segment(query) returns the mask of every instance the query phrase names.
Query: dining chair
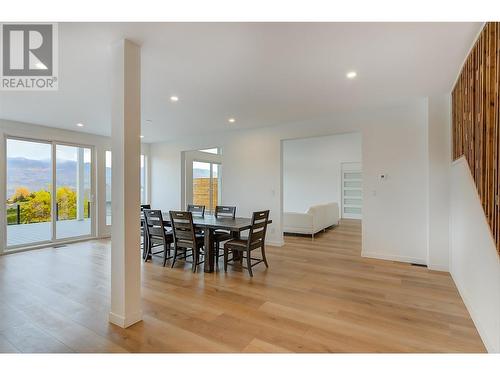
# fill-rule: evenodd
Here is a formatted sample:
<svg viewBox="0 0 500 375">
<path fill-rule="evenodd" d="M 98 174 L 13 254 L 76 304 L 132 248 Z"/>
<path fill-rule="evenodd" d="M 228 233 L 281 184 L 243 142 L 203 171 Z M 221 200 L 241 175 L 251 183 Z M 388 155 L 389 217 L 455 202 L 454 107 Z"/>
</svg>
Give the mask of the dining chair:
<svg viewBox="0 0 500 375">
<path fill-rule="evenodd" d="M 220 244 L 225 241 L 232 239 L 233 237 L 230 231 L 221 229 L 216 229 L 214 232 L 214 238 L 216 253 L 216 264 L 218 264 L 220 255 L 220 250 L 223 250 L 223 248 L 220 248 Z M 236 213 L 236 206 L 216 206 L 215 211 L 215 218 L 228 218 L 235 219 Z"/>
<path fill-rule="evenodd" d="M 192 271 L 196 272 L 198 265 L 204 262 L 199 260 L 202 254 L 203 256 L 202 250 L 204 243 L 204 237 L 196 233 L 193 222 L 193 216 L 191 212 L 183 211 L 170 211 L 171 225 L 172 225 L 174 242 L 174 253 L 171 267 L 173 268 L 177 259 L 187 259 L 190 255 L 193 259 Z M 179 250 L 183 250 L 183 254 L 181 258 L 178 258 L 178 254 Z M 187 254 L 189 250 L 191 250 L 191 254 Z"/>
<path fill-rule="evenodd" d="M 204 218 L 205 211 L 205 207 L 204 205 L 200 205 L 188 204 L 187 209 L 187 211 L 192 213 L 193 217 L 197 217 Z M 200 235 L 204 235 L 204 230 L 202 229 L 196 229 L 196 233 Z"/>
<path fill-rule="evenodd" d="M 161 210 L 143 209 L 145 226 L 144 227 L 147 240 L 146 253 L 144 258 L 146 262 L 149 256 L 158 255 L 160 252 L 154 253 L 152 248 L 159 246 L 163 246 L 163 266 L 165 267 L 168 259 L 171 259 L 170 254 L 171 246 L 174 242 L 173 232 L 168 228 L 164 224 Z"/>
<path fill-rule="evenodd" d="M 251 226 L 249 232 L 248 238 L 244 239 L 234 239 L 230 240 L 224 244 L 224 271 L 227 272 L 227 266 L 229 261 L 235 260 L 235 253 L 238 253 L 240 259 L 245 258 L 247 266 L 245 267 L 248 271 L 251 277 L 253 277 L 252 267 L 262 262 L 268 267 L 268 264 L 265 253 L 265 238 L 267 229 L 269 214 L 269 210 L 255 212 L 253 213 Z M 261 249 L 262 259 L 251 257 L 251 252 L 259 248 Z M 227 259 L 230 251 L 233 255 L 231 259 Z M 256 260 L 256 262 L 252 264 L 252 260 Z"/>
<path fill-rule="evenodd" d="M 187 211 L 192 213 L 193 216 L 202 217 L 204 217 L 205 211 L 205 207 L 204 205 L 200 205 L 188 204 L 187 209 Z"/>
<path fill-rule="evenodd" d="M 142 240 L 140 245 L 143 252 L 143 257 L 145 260 L 146 252 L 147 240 L 145 235 L 144 222 L 144 215 L 143 213 L 144 209 L 151 209 L 151 205 L 147 204 L 143 204 L 145 205 L 140 205 L 140 212 L 141 210 L 140 217 L 141 236 Z"/>
</svg>

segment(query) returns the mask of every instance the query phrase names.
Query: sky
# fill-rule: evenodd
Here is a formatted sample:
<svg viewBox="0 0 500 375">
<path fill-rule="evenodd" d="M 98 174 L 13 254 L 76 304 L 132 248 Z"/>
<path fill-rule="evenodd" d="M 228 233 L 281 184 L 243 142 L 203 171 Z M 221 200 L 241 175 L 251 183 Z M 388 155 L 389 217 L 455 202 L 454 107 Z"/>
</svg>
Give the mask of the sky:
<svg viewBox="0 0 500 375">
<path fill-rule="evenodd" d="M 35 160 L 51 160 L 51 143 L 44 143 L 27 141 L 12 139 L 7 139 L 7 158 L 13 158 L 20 157 Z M 56 145 L 56 155 L 58 160 L 66 160 L 77 161 L 77 147 L 62 145 Z M 89 163 L 91 159 L 91 153 L 89 148 L 85 148 L 84 155 L 84 162 Z"/>
</svg>

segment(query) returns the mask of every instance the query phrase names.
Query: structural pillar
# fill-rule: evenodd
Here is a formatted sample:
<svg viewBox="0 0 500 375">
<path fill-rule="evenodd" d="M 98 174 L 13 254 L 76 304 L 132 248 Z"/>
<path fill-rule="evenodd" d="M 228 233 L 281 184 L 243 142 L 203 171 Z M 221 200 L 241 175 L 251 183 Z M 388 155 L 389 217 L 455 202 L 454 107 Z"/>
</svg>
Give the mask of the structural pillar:
<svg viewBox="0 0 500 375">
<path fill-rule="evenodd" d="M 112 128 L 112 218 L 111 271 L 111 310 L 109 314 L 109 321 L 121 327 L 125 328 L 142 320 L 141 299 L 140 234 L 140 100 L 140 47 L 126 39 L 116 42 L 112 47 L 112 110 L 111 114 Z"/>
</svg>

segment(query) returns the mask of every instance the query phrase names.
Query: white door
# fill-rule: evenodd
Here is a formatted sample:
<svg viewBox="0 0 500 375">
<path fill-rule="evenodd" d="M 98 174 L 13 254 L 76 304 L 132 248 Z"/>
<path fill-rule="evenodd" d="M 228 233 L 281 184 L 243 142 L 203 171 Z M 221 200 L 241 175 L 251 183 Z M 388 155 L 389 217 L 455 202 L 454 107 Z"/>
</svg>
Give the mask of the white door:
<svg viewBox="0 0 500 375">
<path fill-rule="evenodd" d="M 362 219 L 362 169 L 360 163 L 342 163 L 341 173 L 342 177 L 342 186 L 341 190 L 342 194 L 341 205 L 342 218 L 357 219 Z"/>
</svg>

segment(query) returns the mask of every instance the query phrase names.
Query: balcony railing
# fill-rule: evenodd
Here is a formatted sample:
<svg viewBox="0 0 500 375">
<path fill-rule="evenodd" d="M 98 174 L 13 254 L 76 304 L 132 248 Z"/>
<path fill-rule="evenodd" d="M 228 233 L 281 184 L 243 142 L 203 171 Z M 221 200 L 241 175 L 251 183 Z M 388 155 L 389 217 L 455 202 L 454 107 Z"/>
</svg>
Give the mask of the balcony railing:
<svg viewBox="0 0 500 375">
<path fill-rule="evenodd" d="M 36 223 L 47 222 L 51 221 L 50 207 L 48 208 L 42 204 L 38 205 L 27 202 L 17 202 L 12 204 L 6 203 L 7 221 L 7 225 L 15 225 Z M 69 220 L 74 220 L 77 218 L 76 213 L 70 215 L 67 214 L 60 217 L 60 209 L 61 203 L 56 203 L 56 221 Z M 87 201 L 84 213 L 84 218 L 90 218 L 91 214 L 91 202 Z M 76 211 L 76 207 L 70 207 L 73 209 Z"/>
</svg>

